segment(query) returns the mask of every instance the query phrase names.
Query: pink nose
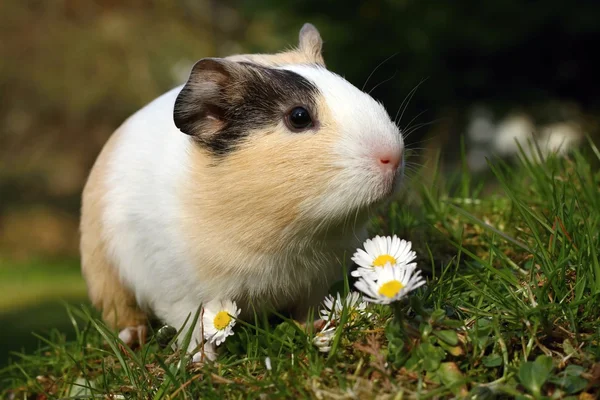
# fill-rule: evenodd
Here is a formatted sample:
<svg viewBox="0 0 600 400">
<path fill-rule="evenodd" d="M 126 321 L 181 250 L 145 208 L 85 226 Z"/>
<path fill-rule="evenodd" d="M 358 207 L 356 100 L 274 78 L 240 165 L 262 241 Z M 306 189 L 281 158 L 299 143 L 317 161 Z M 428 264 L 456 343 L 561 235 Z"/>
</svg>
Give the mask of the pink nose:
<svg viewBox="0 0 600 400">
<path fill-rule="evenodd" d="M 381 168 L 385 170 L 395 171 L 399 166 L 402 159 L 402 151 L 386 151 L 382 152 L 378 155 L 378 163 Z"/>
</svg>

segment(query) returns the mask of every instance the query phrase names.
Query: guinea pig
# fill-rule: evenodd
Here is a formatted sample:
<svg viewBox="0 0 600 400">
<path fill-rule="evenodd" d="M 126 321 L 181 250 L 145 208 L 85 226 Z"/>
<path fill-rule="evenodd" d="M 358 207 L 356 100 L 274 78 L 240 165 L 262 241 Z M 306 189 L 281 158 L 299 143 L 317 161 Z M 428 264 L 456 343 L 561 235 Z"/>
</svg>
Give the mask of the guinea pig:
<svg viewBox="0 0 600 400">
<path fill-rule="evenodd" d="M 101 310 L 106 324 L 120 331 L 119 338 L 130 344 L 145 337 L 148 316 L 178 328 L 194 328 L 189 351 L 202 343 L 201 330 L 189 322 L 201 304 L 225 298 L 236 302 L 241 311 L 240 319 L 252 317 L 257 310 L 286 312 L 298 321 L 306 321 L 308 308 L 317 306 L 335 280 L 342 278 L 343 264 L 365 237 L 369 209 L 390 197 L 401 182 L 404 170 L 402 134 L 380 103 L 325 67 L 320 34 L 312 24 L 305 24 L 299 33 L 299 46 L 287 52 L 200 59 L 193 67 L 186 83 L 160 96 L 127 119 L 108 140 L 91 171 L 82 195 L 81 248 L 82 269 L 92 304 Z M 205 346 L 207 356 L 214 353 L 214 347 Z"/>
</svg>

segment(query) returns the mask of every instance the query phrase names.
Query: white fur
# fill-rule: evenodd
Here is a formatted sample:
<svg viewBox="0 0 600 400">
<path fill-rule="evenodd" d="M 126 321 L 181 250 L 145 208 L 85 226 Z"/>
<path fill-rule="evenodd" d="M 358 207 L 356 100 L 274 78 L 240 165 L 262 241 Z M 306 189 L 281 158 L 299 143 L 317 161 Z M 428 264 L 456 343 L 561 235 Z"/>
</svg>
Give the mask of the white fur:
<svg viewBox="0 0 600 400">
<path fill-rule="evenodd" d="M 342 172 L 330 184 L 330 189 L 319 198 L 305 206 L 317 218 L 326 218 L 343 210 L 354 211 L 384 196 L 382 184 L 381 171 L 377 163 L 377 153 L 383 151 L 403 152 L 403 138 L 397 126 L 392 122 L 383 106 L 338 75 L 323 68 L 310 65 L 294 65 L 281 68 L 298 73 L 316 85 L 323 95 L 340 131 L 340 140 L 331 159 L 333 167 L 342 167 Z M 396 175 L 401 178 L 403 173 Z"/>
<path fill-rule="evenodd" d="M 133 289 L 139 306 L 149 310 L 168 323 L 177 327 L 181 326 L 190 312 L 194 313 L 200 305 L 197 299 L 188 297 L 190 293 L 195 293 L 200 283 L 189 278 L 195 275 L 191 261 L 185 252 L 179 227 L 175 221 L 181 220 L 181 206 L 176 190 L 181 179 L 189 179 L 187 172 L 188 147 L 192 145 L 191 138 L 178 130 L 174 124 L 172 114 L 173 105 L 181 86 L 163 95 L 132 116 L 121 128 L 119 141 L 111 157 L 107 174 L 106 207 L 104 211 L 104 232 L 110 258 L 114 261 L 124 282 Z"/>
<path fill-rule="evenodd" d="M 121 127 L 114 152 L 110 158 L 105 184 L 107 188 L 103 218 L 105 239 L 108 245 L 108 257 L 117 268 L 122 279 L 134 292 L 140 306 L 151 311 L 164 322 L 180 328 L 190 313 L 194 313 L 202 302 L 207 302 L 218 296 L 232 298 L 240 289 L 251 295 L 263 294 L 268 305 L 269 298 L 290 297 L 309 306 L 319 301 L 334 277 L 339 274 L 343 256 L 349 259 L 351 254 L 344 253 L 353 243 L 347 236 L 338 243 L 331 241 L 290 244 L 290 250 L 274 255 L 251 255 L 229 254 L 231 264 L 221 266 L 235 271 L 236 281 L 214 279 L 202 272 L 202 265 L 197 266 L 182 228 L 182 203 L 177 190 L 183 184 L 194 185 L 194 178 L 190 171 L 190 150 L 196 143 L 176 128 L 173 121 L 173 106 L 181 86 L 160 97 L 135 114 Z M 402 150 L 402 137 L 381 105 L 338 76 L 324 69 L 311 66 L 291 66 L 285 68 L 302 75 L 317 85 L 341 130 L 339 140 L 331 157 L 332 166 L 342 170 L 319 199 L 312 199 L 304 208 L 313 218 L 325 220 L 346 210 L 357 210 L 368 202 L 383 197 L 380 174 L 372 154 L 383 149 Z M 210 242 L 200 240 L 193 244 L 197 253 L 206 254 L 207 260 L 219 251 Z M 207 225 L 205 234 L 226 241 L 227 237 L 219 237 L 218 229 Z M 192 346 L 200 341 L 199 329 L 195 330 Z M 236 243 L 229 243 L 229 248 L 236 248 Z M 334 250 L 326 246 L 337 246 Z"/>
</svg>

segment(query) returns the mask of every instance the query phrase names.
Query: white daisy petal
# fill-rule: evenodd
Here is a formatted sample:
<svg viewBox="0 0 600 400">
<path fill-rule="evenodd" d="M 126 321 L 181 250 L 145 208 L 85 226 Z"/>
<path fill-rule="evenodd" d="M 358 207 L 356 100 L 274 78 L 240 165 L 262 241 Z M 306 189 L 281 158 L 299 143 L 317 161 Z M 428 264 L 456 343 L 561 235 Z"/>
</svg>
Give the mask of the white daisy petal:
<svg viewBox="0 0 600 400">
<path fill-rule="evenodd" d="M 387 250 L 386 241 L 385 237 L 376 236 L 375 240 L 374 238 L 374 243 L 377 251 L 378 253 L 383 254 L 387 253 Z"/>
<path fill-rule="evenodd" d="M 223 343 L 227 337 L 233 334 L 233 328 L 236 322 L 235 319 L 240 315 L 240 309 L 238 309 L 236 303 L 229 300 L 214 300 L 206 304 L 205 303 L 202 319 L 204 335 L 204 339 L 211 343 L 215 343 L 217 346 Z"/>
<path fill-rule="evenodd" d="M 331 343 L 335 334 L 335 327 L 329 327 L 328 323 L 321 331 L 316 334 L 313 340 L 313 344 L 322 352 L 329 352 L 331 349 Z"/>
<path fill-rule="evenodd" d="M 377 268 L 376 276 L 362 277 L 355 283 L 355 287 L 365 294 L 365 300 L 371 302 L 379 304 L 389 304 L 399 300 L 415 289 L 423 285 L 425 283 L 418 270 L 415 274 L 416 263 L 412 263 L 407 265 L 393 265 L 389 263 L 382 268 Z"/>
<path fill-rule="evenodd" d="M 391 252 L 392 246 L 392 237 L 388 237 L 390 236 L 384 238 L 385 240 L 386 245 L 385 248 L 385 252 L 389 254 Z M 394 238 L 396 237 L 394 234 Z"/>
<path fill-rule="evenodd" d="M 335 317 L 335 300 L 332 295 L 328 295 L 324 300 L 323 303 L 323 307 L 320 311 L 320 316 L 322 320 L 329 321 L 336 318 Z"/>
<path fill-rule="evenodd" d="M 401 240 L 395 237 L 397 240 L 393 249 L 394 251 L 393 257 L 397 259 L 396 264 L 406 264 L 412 262 L 416 257 L 416 253 L 411 250 L 412 243 L 405 240 Z"/>
<path fill-rule="evenodd" d="M 350 273 L 355 277 L 364 277 L 374 279 L 373 272 L 388 263 L 399 265 L 410 264 L 416 257 L 416 253 L 411 250 L 411 242 L 399 238 L 395 235 L 385 237 L 377 236 L 364 242 L 364 249 L 357 249 L 351 260 L 359 267 Z"/>
<path fill-rule="evenodd" d="M 368 280 L 365 279 L 365 278 L 361 278 L 355 283 L 355 287 L 362 292 L 369 297 L 365 297 L 366 300 L 372 302 L 372 298 L 377 297 L 376 293 L 374 292 L 372 288 L 375 283 L 375 282 Z M 368 298 L 370 297 L 371 299 Z"/>
<path fill-rule="evenodd" d="M 366 268 L 364 267 L 360 267 L 355 270 L 351 272 L 351 275 L 358 278 L 363 277 L 369 279 L 375 279 L 377 275 L 377 269 L 379 268 L 370 267 Z"/>
<path fill-rule="evenodd" d="M 346 303 L 349 308 L 354 309 L 358 309 L 358 308 L 359 303 L 361 295 L 357 292 L 351 292 L 347 295 L 346 299 Z"/>
<path fill-rule="evenodd" d="M 352 261 L 361 266 L 366 267 L 371 267 L 373 260 L 375 259 L 362 249 L 357 249 L 352 258 Z"/>
<path fill-rule="evenodd" d="M 378 250 L 374 241 L 370 239 L 366 240 L 363 245 L 365 250 L 367 254 L 371 255 L 372 254 L 378 253 Z"/>
<path fill-rule="evenodd" d="M 392 249 L 397 248 L 395 249 L 400 249 L 401 245 L 400 247 L 402 241 L 395 235 L 391 238 L 390 248 Z"/>
<path fill-rule="evenodd" d="M 339 319 L 342 315 L 345 306 L 347 310 L 348 320 L 351 321 L 363 315 L 367 304 L 362 301 L 362 295 L 357 292 L 351 292 L 342 300 L 340 293 L 337 293 L 336 297 L 329 295 L 324 299 L 322 308 L 319 313 L 321 318 L 326 321 L 331 321 Z"/>
</svg>

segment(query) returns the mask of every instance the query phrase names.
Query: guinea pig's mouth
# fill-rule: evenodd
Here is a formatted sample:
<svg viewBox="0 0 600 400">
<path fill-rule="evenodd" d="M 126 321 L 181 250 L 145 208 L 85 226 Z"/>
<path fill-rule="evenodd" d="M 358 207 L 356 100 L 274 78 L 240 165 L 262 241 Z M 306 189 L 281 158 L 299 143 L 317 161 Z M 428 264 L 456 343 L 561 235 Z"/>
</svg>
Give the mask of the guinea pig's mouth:
<svg viewBox="0 0 600 400">
<path fill-rule="evenodd" d="M 371 210 L 389 201 L 394 195 L 397 192 L 399 185 L 395 179 L 385 179 L 380 182 L 376 187 L 372 189 L 369 195 L 364 198 L 362 202 L 357 208 L 362 209 L 366 209 Z"/>
<path fill-rule="evenodd" d="M 372 170 L 366 175 L 360 189 L 353 194 L 347 193 L 355 201 L 352 201 L 353 209 L 372 209 L 381 205 L 394 198 L 399 191 L 402 185 L 404 172 L 402 166 L 396 170 L 387 172 L 382 175 L 378 170 L 374 175 Z"/>
<path fill-rule="evenodd" d="M 381 195 L 376 201 L 375 203 L 380 203 L 388 201 L 388 200 L 396 194 L 398 190 L 399 184 L 397 184 L 395 180 L 390 183 L 385 185 Z"/>
<path fill-rule="evenodd" d="M 306 210 L 309 210 L 310 220 L 320 227 L 324 227 L 338 224 L 345 225 L 350 222 L 357 223 L 365 219 L 377 208 L 396 198 L 395 194 L 399 192 L 403 182 L 404 166 L 400 165 L 397 169 L 382 174 L 381 170 L 369 166 L 357 172 L 356 168 L 345 169 L 330 182 L 328 189 L 324 195 L 306 203 Z"/>
<path fill-rule="evenodd" d="M 377 203 L 386 201 L 393 197 L 398 193 L 402 184 L 404 180 L 404 163 L 402 163 L 395 172 L 387 176 L 382 179 L 381 189 L 379 199 L 375 201 Z"/>
<path fill-rule="evenodd" d="M 389 194 L 392 195 L 398 192 L 402 185 L 404 181 L 404 164 L 405 166 L 404 159 L 396 172 L 392 184 L 392 192 Z"/>
<path fill-rule="evenodd" d="M 395 173 L 388 177 L 386 177 L 382 180 L 381 185 L 378 191 L 379 195 L 373 202 L 369 207 L 377 206 L 394 200 L 399 192 L 402 185 L 404 181 L 404 168 L 402 165 Z"/>
</svg>

